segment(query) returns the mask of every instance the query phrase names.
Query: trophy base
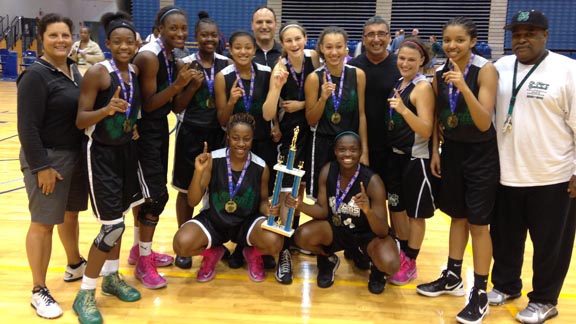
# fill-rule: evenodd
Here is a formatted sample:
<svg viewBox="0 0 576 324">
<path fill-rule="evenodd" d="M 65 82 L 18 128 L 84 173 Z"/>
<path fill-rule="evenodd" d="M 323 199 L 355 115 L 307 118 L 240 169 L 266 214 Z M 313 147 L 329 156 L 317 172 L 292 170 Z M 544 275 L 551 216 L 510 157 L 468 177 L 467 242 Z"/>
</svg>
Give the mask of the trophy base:
<svg viewBox="0 0 576 324">
<path fill-rule="evenodd" d="M 291 237 L 294 233 L 294 229 L 291 229 L 288 231 L 285 230 L 283 225 L 279 224 L 268 225 L 265 221 L 261 225 L 262 228 L 287 237 Z"/>
</svg>

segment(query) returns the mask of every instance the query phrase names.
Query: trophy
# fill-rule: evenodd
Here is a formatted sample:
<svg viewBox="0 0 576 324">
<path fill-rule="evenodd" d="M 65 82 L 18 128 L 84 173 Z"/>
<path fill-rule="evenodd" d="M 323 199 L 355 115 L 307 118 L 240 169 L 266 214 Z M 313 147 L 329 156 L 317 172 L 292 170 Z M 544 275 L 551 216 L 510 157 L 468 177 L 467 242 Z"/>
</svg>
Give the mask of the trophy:
<svg viewBox="0 0 576 324">
<path fill-rule="evenodd" d="M 272 201 L 272 206 L 277 206 L 282 185 L 282 180 L 285 173 L 289 174 L 294 176 L 294 180 L 291 193 L 293 197 L 297 197 L 302 176 L 306 173 L 303 169 L 304 162 L 300 161 L 298 165 L 298 169 L 293 169 L 294 158 L 296 151 L 296 142 L 299 131 L 299 125 L 294 129 L 294 133 L 288 155 L 286 165 L 282 165 L 283 159 L 280 155 L 277 164 L 273 167 L 277 172 Z M 281 217 L 277 217 L 277 221 L 273 215 L 268 215 L 267 221 L 262 223 L 261 228 L 289 237 L 294 233 L 292 227 L 294 212 L 294 208 L 289 208 L 285 224 L 282 224 Z"/>
</svg>

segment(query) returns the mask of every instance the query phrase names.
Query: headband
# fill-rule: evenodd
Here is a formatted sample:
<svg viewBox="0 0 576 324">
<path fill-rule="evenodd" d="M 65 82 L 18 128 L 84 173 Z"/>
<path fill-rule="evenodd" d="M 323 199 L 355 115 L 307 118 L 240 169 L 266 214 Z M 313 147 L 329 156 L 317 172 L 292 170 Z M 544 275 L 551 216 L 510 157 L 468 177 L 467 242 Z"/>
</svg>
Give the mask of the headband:
<svg viewBox="0 0 576 324">
<path fill-rule="evenodd" d="M 293 27 L 295 27 L 301 30 L 302 31 L 304 31 L 303 27 L 297 24 L 289 24 L 285 26 L 281 29 L 279 34 L 281 34 L 287 29 Z"/>
<path fill-rule="evenodd" d="M 158 22 L 161 24 L 166 17 L 171 14 L 177 12 L 182 14 L 185 15 L 183 11 L 181 9 L 177 8 L 173 8 L 171 9 L 166 11 L 160 18 Z"/>
<path fill-rule="evenodd" d="M 348 135 L 354 136 L 356 138 L 360 141 L 361 141 L 361 138 L 356 132 L 352 131 L 344 131 L 340 133 L 335 137 L 335 142 L 339 140 L 342 137 Z"/>
<path fill-rule="evenodd" d="M 129 21 L 122 19 L 115 19 L 117 20 L 112 20 L 108 25 L 106 31 L 107 38 L 109 39 L 110 35 L 112 31 L 118 28 L 126 28 L 130 29 L 136 36 L 136 31 L 134 25 Z"/>
<path fill-rule="evenodd" d="M 408 40 L 403 42 L 405 44 L 412 44 L 416 46 L 421 55 L 422 56 L 426 57 L 423 47 L 421 45 L 413 41 Z M 399 46 L 402 47 L 402 46 L 403 45 Z"/>
</svg>

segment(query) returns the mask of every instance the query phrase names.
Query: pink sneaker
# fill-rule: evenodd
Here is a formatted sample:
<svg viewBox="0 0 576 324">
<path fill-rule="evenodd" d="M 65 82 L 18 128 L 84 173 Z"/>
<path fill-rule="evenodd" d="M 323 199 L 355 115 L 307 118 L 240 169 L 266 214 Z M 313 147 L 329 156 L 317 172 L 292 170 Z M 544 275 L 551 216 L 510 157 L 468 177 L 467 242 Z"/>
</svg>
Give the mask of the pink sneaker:
<svg viewBox="0 0 576 324">
<path fill-rule="evenodd" d="M 400 252 L 401 265 L 399 271 L 393 275 L 389 279 L 390 283 L 398 286 L 402 286 L 417 278 L 416 261 L 409 258 L 409 257 L 405 256 L 404 252 Z"/>
<path fill-rule="evenodd" d="M 248 247 L 248 246 L 243 249 L 243 255 L 247 261 L 248 267 L 248 272 L 249 276 L 252 281 L 259 282 L 264 281 L 265 277 L 265 273 L 264 266 L 261 253 L 253 247 Z"/>
<path fill-rule="evenodd" d="M 174 258 L 166 254 L 157 253 L 153 251 L 152 252 L 153 257 L 156 267 L 164 267 L 169 266 L 173 264 Z M 137 245 L 133 245 L 130 251 L 128 262 L 131 265 L 135 265 L 137 262 L 140 255 L 139 254 L 139 246 Z"/>
<path fill-rule="evenodd" d="M 164 287 L 167 285 L 167 281 L 162 276 L 158 274 L 153 258 L 153 255 L 139 257 L 135 270 L 135 277 L 142 282 L 145 287 L 151 289 L 156 289 Z"/>
<path fill-rule="evenodd" d="M 211 280 L 215 277 L 216 272 L 215 268 L 218 261 L 221 259 L 225 252 L 225 248 L 222 246 L 213 247 L 205 250 L 202 254 L 203 258 L 200 268 L 197 274 L 197 282 L 207 282 Z"/>
</svg>

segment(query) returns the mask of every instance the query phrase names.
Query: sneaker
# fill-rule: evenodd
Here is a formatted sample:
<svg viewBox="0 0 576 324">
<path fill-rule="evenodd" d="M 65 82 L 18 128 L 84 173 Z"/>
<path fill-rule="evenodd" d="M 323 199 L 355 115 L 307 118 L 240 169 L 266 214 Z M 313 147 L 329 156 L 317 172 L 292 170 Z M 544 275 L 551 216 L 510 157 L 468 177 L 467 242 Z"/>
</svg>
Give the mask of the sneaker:
<svg viewBox="0 0 576 324">
<path fill-rule="evenodd" d="M 213 279 L 216 273 L 215 269 L 217 262 L 221 259 L 225 252 L 225 248 L 222 246 L 216 246 L 218 247 L 213 247 L 205 250 L 202 254 L 203 258 L 200 268 L 197 274 L 197 282 L 207 282 Z"/>
<path fill-rule="evenodd" d="M 278 265 L 275 273 L 275 277 L 278 282 L 282 284 L 291 284 L 293 279 L 291 251 L 288 249 L 283 249 L 280 253 L 278 261 Z"/>
<path fill-rule="evenodd" d="M 190 269 L 192 266 L 192 257 L 186 257 L 176 256 L 174 263 L 178 268 L 183 269 Z"/>
<path fill-rule="evenodd" d="M 384 273 L 377 269 L 377 267 L 373 264 L 372 263 L 370 269 L 370 274 L 368 284 L 368 289 L 371 293 L 376 294 L 380 294 L 384 291 L 387 280 L 386 276 Z"/>
<path fill-rule="evenodd" d="M 356 267 L 362 270 L 366 270 L 370 269 L 370 260 L 367 255 L 366 255 L 360 250 L 361 249 L 357 247 L 355 248 L 349 248 L 344 250 L 344 256 L 345 258 L 353 261 Z"/>
<path fill-rule="evenodd" d="M 76 281 L 83 278 L 81 277 L 83 277 L 87 262 L 82 256 L 81 258 L 81 262 L 74 269 L 71 265 L 67 265 L 66 268 L 64 276 L 64 281 L 67 282 L 71 282 Z"/>
<path fill-rule="evenodd" d="M 558 310 L 554 305 L 550 304 L 546 304 L 529 302 L 527 307 L 516 315 L 517 320 L 523 323 L 543 323 L 548 320 L 558 315 Z"/>
<path fill-rule="evenodd" d="M 473 287 L 470 292 L 468 304 L 464 308 L 457 316 L 456 318 L 459 323 L 470 324 L 478 324 L 482 323 L 483 318 L 489 313 L 489 309 L 486 291 Z"/>
<path fill-rule="evenodd" d="M 334 254 L 327 257 L 319 255 L 317 257 L 317 264 L 318 270 L 317 281 L 317 285 L 321 288 L 327 288 L 333 285 L 336 271 L 338 269 L 340 262 L 338 256 Z"/>
<path fill-rule="evenodd" d="M 63 314 L 62 310 L 59 305 L 51 295 L 49 291 L 45 286 L 39 290 L 35 292 L 33 290 L 31 301 L 31 306 L 35 309 L 38 316 L 49 319 L 53 319 L 59 317 Z"/>
<path fill-rule="evenodd" d="M 139 291 L 133 287 L 128 285 L 124 280 L 123 276 L 118 273 L 119 272 L 115 272 L 103 277 L 102 284 L 102 294 L 110 296 L 115 296 L 122 301 L 127 302 L 133 302 L 138 300 L 142 297 Z"/>
<path fill-rule="evenodd" d="M 243 254 L 248 264 L 248 272 L 249 276 L 252 281 L 259 282 L 264 281 L 265 275 L 264 265 L 261 254 L 253 247 L 244 247 Z"/>
<path fill-rule="evenodd" d="M 518 298 L 521 296 L 521 293 L 512 294 L 510 295 L 502 292 L 494 288 L 493 290 L 487 293 L 487 296 L 489 304 L 495 306 L 503 305 L 506 301 Z"/>
<path fill-rule="evenodd" d="M 301 254 L 309 256 L 313 256 L 314 254 L 313 252 L 303 249 L 295 245 L 291 245 L 289 249 L 292 251 L 296 251 L 300 253 Z"/>
<path fill-rule="evenodd" d="M 164 287 L 167 285 L 167 281 L 162 276 L 158 274 L 152 254 L 148 256 L 143 256 L 139 257 L 135 270 L 135 277 L 142 282 L 145 287 L 151 289 L 156 289 Z"/>
<path fill-rule="evenodd" d="M 241 268 L 243 266 L 244 262 L 243 252 L 244 246 L 242 245 L 237 244 L 234 251 L 230 256 L 228 262 L 229 267 L 235 269 Z"/>
<path fill-rule="evenodd" d="M 417 278 L 416 261 L 409 258 L 409 257 L 405 256 L 404 252 L 401 252 L 400 255 L 401 264 L 400 268 L 397 273 L 390 277 L 390 282 L 397 286 L 402 286 L 407 284 L 411 281 Z"/>
<path fill-rule="evenodd" d="M 436 280 L 430 283 L 422 284 L 418 285 L 416 289 L 419 294 L 430 297 L 436 297 L 441 295 L 446 294 L 454 296 L 465 296 L 462 279 L 455 274 L 451 271 L 446 269 L 442 271 L 441 276 Z"/>
<path fill-rule="evenodd" d="M 97 307 L 96 303 L 95 292 L 95 288 L 90 290 L 80 290 L 77 294 L 75 299 L 73 303 L 73 308 L 74 312 L 78 315 L 78 319 L 81 324 L 99 324 L 103 323 L 103 319 Z"/>
<path fill-rule="evenodd" d="M 159 253 L 152 251 L 151 256 L 152 254 L 156 267 L 164 267 L 172 265 L 175 259 L 170 255 Z M 128 262 L 131 265 L 136 265 L 140 256 L 139 251 L 139 246 L 137 245 L 133 245 L 130 251 Z"/>
</svg>

